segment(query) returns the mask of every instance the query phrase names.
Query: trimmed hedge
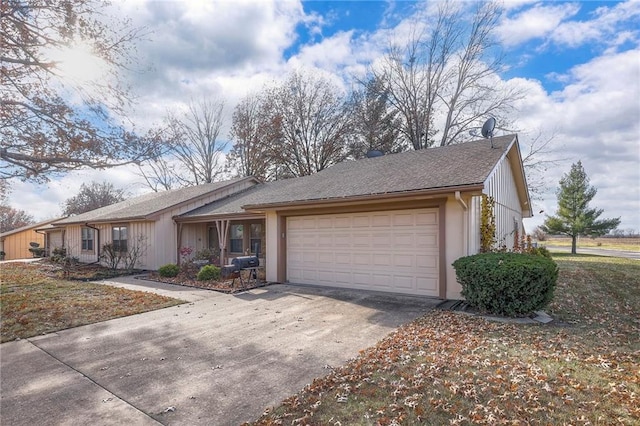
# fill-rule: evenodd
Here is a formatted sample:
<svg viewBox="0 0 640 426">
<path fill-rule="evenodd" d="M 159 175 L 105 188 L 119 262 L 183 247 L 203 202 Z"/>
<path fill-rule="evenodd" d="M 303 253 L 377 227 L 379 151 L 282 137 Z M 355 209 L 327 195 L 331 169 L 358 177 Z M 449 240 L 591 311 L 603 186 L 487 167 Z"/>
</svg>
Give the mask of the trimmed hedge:
<svg viewBox="0 0 640 426">
<path fill-rule="evenodd" d="M 179 274 L 180 270 L 179 266 L 175 264 L 168 264 L 161 266 L 158 270 L 158 274 L 163 277 L 175 277 Z"/>
<path fill-rule="evenodd" d="M 200 270 L 197 275 L 196 280 L 201 281 L 218 280 L 220 277 L 220 268 L 216 266 L 212 265 L 204 265 Z"/>
<path fill-rule="evenodd" d="M 485 253 L 459 258 L 453 263 L 458 281 L 462 286 L 462 294 L 470 305 L 488 313 L 515 317 L 528 315 L 547 306 L 552 299 L 558 276 L 558 267 L 552 259 L 543 255 L 534 255 L 506 252 L 504 253 Z"/>
</svg>

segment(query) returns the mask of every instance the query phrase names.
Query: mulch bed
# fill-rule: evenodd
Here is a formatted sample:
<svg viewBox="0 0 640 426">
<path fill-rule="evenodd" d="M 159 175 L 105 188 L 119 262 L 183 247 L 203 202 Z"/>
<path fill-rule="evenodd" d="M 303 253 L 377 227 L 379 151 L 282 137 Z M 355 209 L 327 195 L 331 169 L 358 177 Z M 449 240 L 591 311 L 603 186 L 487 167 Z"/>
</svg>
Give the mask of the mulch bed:
<svg viewBox="0 0 640 426">
<path fill-rule="evenodd" d="M 135 277 L 142 279 L 152 281 L 197 288 L 216 291 L 228 294 L 232 294 L 242 292 L 253 289 L 264 287 L 271 283 L 258 279 L 257 281 L 251 280 L 250 284 L 248 280 L 241 281 L 238 277 L 235 281 L 232 279 L 217 281 L 198 281 L 192 278 L 186 277 L 181 273 L 176 277 L 172 278 L 166 277 L 161 277 L 157 272 L 152 272 L 147 274 Z"/>
<path fill-rule="evenodd" d="M 44 273 L 51 277 L 76 281 L 96 281 L 113 278 L 118 276 L 135 274 L 136 278 L 146 280 L 184 286 L 216 291 L 228 294 L 232 294 L 266 286 L 271 283 L 259 279 L 255 282 L 252 278 L 250 285 L 247 279 L 241 281 L 238 277 L 235 281 L 232 279 L 217 281 L 198 281 L 186 274 L 182 273 L 173 278 L 162 277 L 156 272 L 152 272 L 141 274 L 139 270 L 131 272 L 115 271 L 98 264 L 83 264 L 75 266 L 69 271 L 69 275 L 65 276 L 63 268 L 58 264 L 50 262 L 41 262 L 39 266 Z"/>
</svg>

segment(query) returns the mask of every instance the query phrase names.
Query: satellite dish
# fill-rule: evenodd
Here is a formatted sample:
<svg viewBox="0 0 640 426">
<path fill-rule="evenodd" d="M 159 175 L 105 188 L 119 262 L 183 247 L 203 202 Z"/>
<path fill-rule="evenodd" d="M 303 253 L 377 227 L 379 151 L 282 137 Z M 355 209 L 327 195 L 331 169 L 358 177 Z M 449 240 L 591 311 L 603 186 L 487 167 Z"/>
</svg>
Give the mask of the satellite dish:
<svg viewBox="0 0 640 426">
<path fill-rule="evenodd" d="M 491 117 L 490 118 L 486 120 L 482 127 L 481 132 L 482 136 L 485 138 L 489 138 L 491 142 L 491 148 L 494 148 L 492 139 L 493 137 L 493 133 L 496 125 L 496 121 L 495 118 Z"/>
<path fill-rule="evenodd" d="M 482 127 L 481 133 L 484 138 L 488 138 L 493 136 L 493 132 L 495 128 L 496 124 L 496 122 L 495 118 L 491 117 L 490 118 L 486 120 Z"/>
</svg>

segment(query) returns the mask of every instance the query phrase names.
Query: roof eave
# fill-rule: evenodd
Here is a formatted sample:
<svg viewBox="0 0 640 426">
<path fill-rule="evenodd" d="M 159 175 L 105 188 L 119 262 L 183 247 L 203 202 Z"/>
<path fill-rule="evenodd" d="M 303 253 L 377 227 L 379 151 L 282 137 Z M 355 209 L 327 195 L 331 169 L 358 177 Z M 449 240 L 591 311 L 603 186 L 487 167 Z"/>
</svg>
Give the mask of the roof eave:
<svg viewBox="0 0 640 426">
<path fill-rule="evenodd" d="M 517 169 L 518 173 L 514 177 L 516 185 L 521 201 L 521 207 L 523 216 L 528 218 L 533 216 L 532 211 L 531 200 L 523 162 L 518 139 L 516 135 L 509 152 L 514 149 L 516 155 L 508 155 L 509 160 L 513 169 Z"/>
<path fill-rule="evenodd" d="M 131 217 L 111 218 L 105 219 L 83 220 L 70 222 L 58 223 L 51 224 L 56 227 L 63 227 L 72 225 L 95 224 L 121 223 L 125 222 L 138 221 L 151 220 L 146 216 L 129 216 Z"/>
<path fill-rule="evenodd" d="M 291 210 L 303 207 L 324 206 L 328 205 L 352 203 L 366 203 L 384 201 L 390 202 L 415 198 L 422 198 L 440 196 L 457 192 L 455 191 L 468 192 L 481 191 L 484 187 L 483 183 L 469 184 L 438 188 L 431 188 L 398 192 L 392 192 L 377 194 L 358 195 L 345 197 L 294 201 L 246 205 L 241 207 L 247 211 L 258 212 L 269 210 Z"/>
<path fill-rule="evenodd" d="M 259 184 L 260 180 L 252 176 L 248 176 L 228 184 L 220 187 L 214 190 L 189 199 L 166 208 L 159 210 L 147 215 L 145 215 L 145 219 L 152 220 L 157 220 L 160 216 L 166 212 L 189 204 L 194 201 L 209 195 L 214 192 L 218 192 L 219 191 L 246 181 L 253 181 L 257 184 Z"/>
<path fill-rule="evenodd" d="M 262 219 L 266 218 L 264 214 L 252 212 L 237 212 L 235 213 L 222 213 L 194 216 L 176 216 L 172 219 L 177 223 L 199 223 L 221 219 L 240 220 Z"/>
</svg>

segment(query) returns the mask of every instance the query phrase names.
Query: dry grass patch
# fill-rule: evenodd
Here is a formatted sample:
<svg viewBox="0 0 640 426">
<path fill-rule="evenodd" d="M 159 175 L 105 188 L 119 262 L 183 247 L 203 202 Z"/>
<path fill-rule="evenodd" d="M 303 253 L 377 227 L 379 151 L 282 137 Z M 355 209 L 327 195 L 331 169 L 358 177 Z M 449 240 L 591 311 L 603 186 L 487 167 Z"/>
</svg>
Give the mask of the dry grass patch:
<svg viewBox="0 0 640 426">
<path fill-rule="evenodd" d="M 640 262 L 620 259 L 579 256 L 556 257 L 560 267 L 559 287 L 554 302 L 548 311 L 559 320 L 549 325 L 522 325 L 491 322 L 465 314 L 435 311 L 402 327 L 346 365 L 319 379 L 262 416 L 256 423 L 262 425 L 330 425 L 497 424 L 568 424 L 577 425 L 640 424 Z"/>
<path fill-rule="evenodd" d="M 640 252 L 640 237 L 598 237 L 596 238 L 580 237 L 577 242 L 577 248 L 597 248 L 613 250 L 622 250 L 627 251 Z M 546 246 L 558 246 L 571 247 L 571 239 L 567 237 L 551 237 L 542 242 L 539 244 Z"/>
<path fill-rule="evenodd" d="M 26 338 L 59 330 L 149 311 L 176 305 L 184 302 L 179 300 L 150 293 L 134 291 L 86 282 L 68 281 L 45 275 L 38 264 L 6 263 L 0 267 L 0 304 L 1 312 L 0 321 L 1 341 L 5 342 L 19 338 Z"/>
</svg>

